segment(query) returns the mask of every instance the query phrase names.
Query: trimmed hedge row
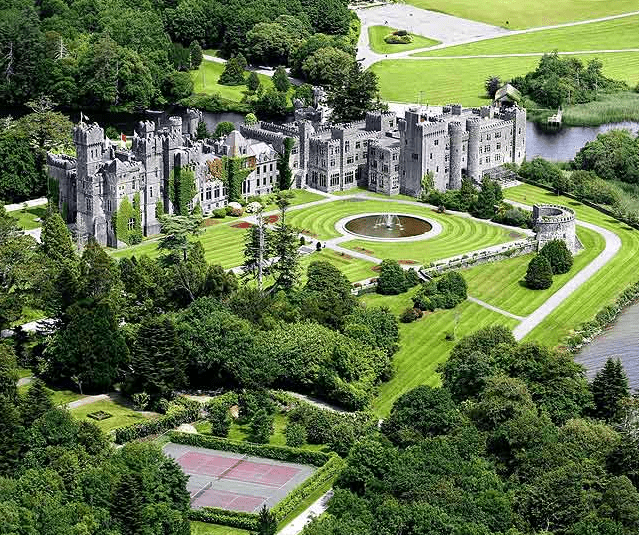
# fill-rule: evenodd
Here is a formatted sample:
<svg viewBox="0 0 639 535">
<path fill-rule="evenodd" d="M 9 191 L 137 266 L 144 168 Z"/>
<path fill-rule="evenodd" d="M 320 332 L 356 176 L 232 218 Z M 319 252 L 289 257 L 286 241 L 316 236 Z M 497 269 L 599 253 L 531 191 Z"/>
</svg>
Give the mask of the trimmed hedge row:
<svg viewBox="0 0 639 535">
<path fill-rule="evenodd" d="M 344 460 L 336 454 L 332 454 L 327 462 L 315 472 L 298 487 L 275 506 L 272 511 L 279 523 L 296 509 L 305 499 L 326 483 L 339 475 L 344 465 Z"/>
<path fill-rule="evenodd" d="M 239 442 L 217 437 L 186 433 L 172 431 L 169 436 L 171 441 L 175 443 L 205 448 L 257 456 L 288 462 L 313 465 L 319 467 L 323 466 L 329 460 L 331 456 L 325 453 L 317 451 L 310 451 L 284 446 L 263 445 L 245 442 Z"/>
<path fill-rule="evenodd" d="M 190 423 L 199 419 L 202 404 L 187 398 L 180 397 L 174 400 L 174 406 L 164 415 L 156 419 L 143 422 L 115 429 L 115 443 L 122 444 L 154 434 L 159 434 L 179 426 L 185 423 Z"/>
<path fill-rule="evenodd" d="M 617 298 L 614 304 L 605 306 L 597 313 L 593 319 L 582 324 L 577 331 L 567 339 L 566 344 L 568 350 L 573 353 L 579 350 L 585 344 L 589 342 L 605 328 L 616 320 L 617 317 L 625 308 L 639 299 L 639 280 L 626 288 Z"/>
<path fill-rule="evenodd" d="M 252 532 L 257 530 L 259 526 L 258 515 L 254 513 L 249 513 L 236 511 L 232 511 L 210 507 L 205 507 L 195 510 L 190 510 L 189 515 L 189 519 L 193 521 L 198 521 L 244 529 Z"/>
</svg>

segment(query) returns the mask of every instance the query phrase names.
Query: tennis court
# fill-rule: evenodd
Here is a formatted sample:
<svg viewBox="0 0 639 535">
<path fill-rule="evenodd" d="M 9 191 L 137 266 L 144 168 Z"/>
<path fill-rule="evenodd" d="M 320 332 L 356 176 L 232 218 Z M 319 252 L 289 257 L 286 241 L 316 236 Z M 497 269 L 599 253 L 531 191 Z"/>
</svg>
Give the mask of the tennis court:
<svg viewBox="0 0 639 535">
<path fill-rule="evenodd" d="M 270 509 L 312 474 L 315 467 L 240 454 L 170 443 L 163 448 L 165 454 L 175 459 L 189 477 L 187 488 L 191 495 L 191 506 L 195 509 L 202 507 L 215 507 L 238 511 L 251 512 L 257 511 L 265 504 Z"/>
</svg>

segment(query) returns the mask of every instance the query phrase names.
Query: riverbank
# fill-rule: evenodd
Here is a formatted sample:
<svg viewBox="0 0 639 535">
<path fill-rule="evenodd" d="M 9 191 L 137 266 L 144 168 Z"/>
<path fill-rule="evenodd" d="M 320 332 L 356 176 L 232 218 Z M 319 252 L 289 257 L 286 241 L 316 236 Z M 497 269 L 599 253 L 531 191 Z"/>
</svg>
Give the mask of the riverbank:
<svg viewBox="0 0 639 535">
<path fill-rule="evenodd" d="M 623 91 L 621 92 L 601 95 L 597 100 L 589 103 L 573 105 L 563 108 L 563 126 L 599 126 L 610 123 L 619 123 L 627 121 L 639 121 L 639 93 L 632 91 Z M 533 103 L 527 110 L 527 117 L 529 121 L 546 126 L 548 116 L 555 114 L 557 110 L 553 109 L 537 109 Z"/>
</svg>

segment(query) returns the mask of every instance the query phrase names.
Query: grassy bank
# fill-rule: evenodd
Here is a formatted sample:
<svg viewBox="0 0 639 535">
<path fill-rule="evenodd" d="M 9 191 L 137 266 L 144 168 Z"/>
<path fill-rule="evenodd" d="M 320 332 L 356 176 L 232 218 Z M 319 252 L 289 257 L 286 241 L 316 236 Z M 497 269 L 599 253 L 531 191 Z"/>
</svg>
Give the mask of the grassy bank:
<svg viewBox="0 0 639 535">
<path fill-rule="evenodd" d="M 404 59 L 384 60 L 371 66 L 371 70 L 378 75 L 381 95 L 384 100 L 394 102 L 419 102 L 420 92 L 424 95 L 422 100 L 435 105 L 458 102 L 466 106 L 488 105 L 490 101 L 485 95 L 484 83 L 488 77 L 498 76 L 504 81 L 533 71 L 540 61 L 540 56 L 509 57 L 504 56 L 494 58 L 459 58 L 424 60 Z M 635 87 L 639 81 L 639 53 L 626 52 L 602 54 L 580 54 L 575 56 L 585 62 L 597 58 L 603 63 L 603 74 L 610 78 L 627 82 L 631 87 Z"/>
<path fill-rule="evenodd" d="M 368 32 L 370 47 L 374 52 L 381 54 L 391 54 L 411 50 L 433 46 L 440 43 L 439 41 L 427 38 L 420 35 L 410 34 L 412 38 L 412 42 L 407 44 L 390 44 L 385 42 L 384 38 L 398 29 L 387 26 L 369 26 Z"/>
<path fill-rule="evenodd" d="M 16 220 L 19 227 L 25 230 L 31 230 L 42 226 L 42 220 L 46 214 L 46 204 L 34 206 L 8 212 L 8 215 Z"/>
<path fill-rule="evenodd" d="M 219 84 L 218 82 L 225 65 L 222 63 L 204 60 L 198 69 L 190 72 L 194 83 L 194 94 L 219 94 L 222 98 L 238 102 L 242 100 L 247 89 L 246 85 L 234 86 L 230 86 Z M 273 86 L 271 78 L 262 74 L 258 74 L 262 86 L 265 90 Z"/>
<path fill-rule="evenodd" d="M 505 2 L 501 0 L 485 0 L 481 2 L 474 2 L 467 0 L 407 0 L 407 3 L 423 9 L 438 11 L 461 17 L 511 29 L 519 29 L 544 26 L 580 20 L 585 20 L 634 11 L 638 9 L 636 0 L 617 0 L 610 2 L 599 0 L 539 0 L 533 3 L 527 4 L 516 2 Z"/>
<path fill-rule="evenodd" d="M 426 51 L 414 54 L 418 56 L 457 56 L 548 52 L 559 51 L 582 51 L 639 48 L 639 15 L 601 22 L 553 29 L 523 34 L 504 36 L 462 45 L 448 47 L 430 52 Z"/>
<path fill-rule="evenodd" d="M 596 210 L 573 200 L 530 185 L 523 185 L 504 190 L 504 197 L 531 205 L 535 203 L 557 203 L 575 209 L 578 219 L 598 225 L 615 233 L 621 238 L 622 246 L 618 253 L 601 269 L 565 301 L 526 337 L 527 340 L 536 340 L 548 345 L 554 346 L 560 343 L 572 330 L 593 317 L 604 306 L 613 302 L 625 288 L 639 279 L 636 267 L 639 262 L 639 232 L 616 220 Z"/>
</svg>

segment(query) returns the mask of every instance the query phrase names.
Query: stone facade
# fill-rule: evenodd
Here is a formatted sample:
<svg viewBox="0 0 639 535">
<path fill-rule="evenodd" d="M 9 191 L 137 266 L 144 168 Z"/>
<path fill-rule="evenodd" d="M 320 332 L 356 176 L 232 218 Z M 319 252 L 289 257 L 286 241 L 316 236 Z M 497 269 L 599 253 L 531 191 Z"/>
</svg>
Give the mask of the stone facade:
<svg viewBox="0 0 639 535">
<path fill-rule="evenodd" d="M 533 223 L 536 234 L 539 250 L 549 241 L 556 240 L 561 240 L 565 242 L 568 249 L 574 254 L 582 247 L 576 235 L 575 216 L 575 212 L 571 209 L 563 206 L 544 204 L 544 205 L 533 205 Z"/>
<path fill-rule="evenodd" d="M 244 157 L 253 170 L 240 186 L 244 197 L 271 193 L 278 177 L 277 164 L 278 155 L 271 145 L 255 140 L 248 140 L 235 130 L 223 140 L 196 141 L 195 136 L 200 115 L 190 109 L 184 121 L 179 117 L 170 117 L 167 125 L 161 126 L 149 121 L 139 123 L 132 139 L 131 150 L 124 148 L 105 137 L 104 130 L 97 124 L 78 123 L 73 133 L 77 157 L 48 154 L 49 175 L 59 182 L 59 209 L 74 230 L 79 241 L 84 242 L 89 237 L 93 237 L 102 245 L 117 247 L 119 243 L 112 219 L 125 196 L 132 203 L 138 197 L 143 236 L 157 234 L 160 230 L 160 224 L 156 216 L 156 207 L 159 203 L 165 213 L 173 213 L 168 186 L 172 170 L 177 167 L 194 171 L 197 194 L 192 200 L 192 206 L 199 202 L 205 215 L 227 204 L 227 192 L 223 182 L 212 175 L 211 169 L 216 167 L 215 161 L 225 157 Z"/>
<path fill-rule="evenodd" d="M 422 177 L 429 172 L 433 174 L 435 186 L 440 191 L 460 188 L 463 175 L 479 183 L 484 174 L 509 162 L 522 163 L 525 157 L 525 135 L 526 111 L 514 105 L 497 105 L 466 109 L 457 104 L 446 106 L 436 113 L 424 108 L 414 108 L 407 111 L 403 119 L 390 112 L 369 112 L 364 120 L 348 124 L 322 125 L 303 119 L 296 113 L 297 122 L 283 125 L 263 122 L 257 125 L 240 127 L 246 137 L 262 140 L 273 145 L 278 151 L 287 136 L 295 139 L 292 162 L 298 187 L 308 186 L 328 193 L 350 189 L 358 186 L 389 195 L 403 193 L 417 197 L 421 191 Z"/>
</svg>

